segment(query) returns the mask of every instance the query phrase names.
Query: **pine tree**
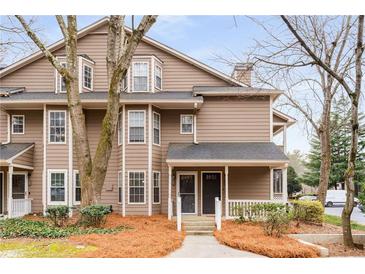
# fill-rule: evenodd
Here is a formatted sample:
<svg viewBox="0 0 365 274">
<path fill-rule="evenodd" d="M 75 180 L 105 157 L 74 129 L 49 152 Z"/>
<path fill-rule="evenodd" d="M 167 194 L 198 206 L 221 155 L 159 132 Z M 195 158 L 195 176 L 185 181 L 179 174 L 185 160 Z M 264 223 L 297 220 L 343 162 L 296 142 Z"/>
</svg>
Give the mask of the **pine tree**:
<svg viewBox="0 0 365 274">
<path fill-rule="evenodd" d="M 288 195 L 291 196 L 296 193 L 302 190 L 302 187 L 298 179 L 298 176 L 295 170 L 292 166 L 289 166 L 287 170 L 287 181 Z"/>
</svg>

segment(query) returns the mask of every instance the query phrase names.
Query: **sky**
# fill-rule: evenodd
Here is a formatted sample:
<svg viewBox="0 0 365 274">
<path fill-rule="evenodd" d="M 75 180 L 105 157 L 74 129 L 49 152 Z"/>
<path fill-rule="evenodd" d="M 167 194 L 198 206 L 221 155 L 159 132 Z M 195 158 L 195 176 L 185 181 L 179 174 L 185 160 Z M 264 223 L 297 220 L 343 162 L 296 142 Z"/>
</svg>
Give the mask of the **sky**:
<svg viewBox="0 0 365 274">
<path fill-rule="evenodd" d="M 265 38 L 265 32 L 254 22 L 249 17 L 241 16 L 160 16 L 147 35 L 202 62 L 219 70 L 227 74 L 231 73 L 232 67 L 221 61 L 221 57 L 230 59 L 235 56 L 242 57 L 244 52 L 255 45 L 255 40 L 260 40 Z M 308 138 L 304 128 L 304 124 L 301 117 L 294 117 L 299 120 L 296 124 L 288 129 L 288 152 L 297 149 L 304 153 L 308 152 L 309 148 Z M 54 16 L 37 16 L 36 27 L 41 29 L 41 38 L 48 44 L 55 42 L 61 38 L 61 33 Z M 78 27 L 82 28 L 94 22 L 104 16 L 78 16 Z M 4 22 L 5 18 L 1 15 L 0 20 Z M 11 56 L 4 60 L 9 62 Z M 129 17 L 127 23 L 130 24 L 130 19 Z"/>
</svg>

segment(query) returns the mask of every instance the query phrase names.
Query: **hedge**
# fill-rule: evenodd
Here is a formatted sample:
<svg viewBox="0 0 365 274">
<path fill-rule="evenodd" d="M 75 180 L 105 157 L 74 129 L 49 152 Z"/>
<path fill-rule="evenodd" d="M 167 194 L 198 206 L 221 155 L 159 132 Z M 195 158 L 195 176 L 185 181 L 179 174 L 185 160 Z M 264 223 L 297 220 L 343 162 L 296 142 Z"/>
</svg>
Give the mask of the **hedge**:
<svg viewBox="0 0 365 274">
<path fill-rule="evenodd" d="M 319 201 L 303 201 L 297 200 L 299 201 L 292 201 L 293 207 L 293 218 L 298 221 L 301 222 L 315 224 L 321 225 L 323 223 L 324 217 L 324 209 L 322 205 Z"/>
</svg>

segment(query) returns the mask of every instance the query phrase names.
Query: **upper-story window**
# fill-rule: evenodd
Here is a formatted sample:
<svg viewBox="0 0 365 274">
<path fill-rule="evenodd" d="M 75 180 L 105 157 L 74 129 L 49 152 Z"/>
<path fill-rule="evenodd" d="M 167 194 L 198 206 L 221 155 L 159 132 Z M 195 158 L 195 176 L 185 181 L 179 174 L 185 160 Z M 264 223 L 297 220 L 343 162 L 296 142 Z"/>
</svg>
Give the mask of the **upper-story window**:
<svg viewBox="0 0 365 274">
<path fill-rule="evenodd" d="M 59 92 L 62 93 L 66 93 L 67 91 L 66 87 L 66 83 L 65 76 L 64 78 L 61 74 L 57 74 L 59 75 Z M 66 62 L 62 62 L 59 64 L 63 67 L 66 67 L 67 66 Z"/>
<path fill-rule="evenodd" d="M 118 117 L 118 145 L 124 144 L 123 143 L 123 116 L 122 112 L 119 112 Z"/>
<path fill-rule="evenodd" d="M 162 68 L 160 66 L 156 65 L 155 68 L 155 88 L 159 89 L 160 91 L 162 88 Z"/>
<path fill-rule="evenodd" d="M 93 86 L 93 69 L 92 67 L 85 64 L 83 66 L 83 87 L 89 90 L 92 90 Z"/>
<path fill-rule="evenodd" d="M 122 78 L 120 87 L 120 91 L 126 91 L 128 88 L 128 72 L 129 74 L 128 70 L 127 72 L 123 78 Z"/>
<path fill-rule="evenodd" d="M 129 126 L 129 143 L 144 143 L 145 141 L 145 111 L 130 111 L 128 112 L 129 120 L 128 122 Z"/>
<path fill-rule="evenodd" d="M 25 124 L 25 116 L 23 115 L 12 115 L 12 134 L 24 134 Z"/>
<path fill-rule="evenodd" d="M 158 145 L 160 145 L 160 114 L 155 112 L 153 114 L 153 144 Z"/>
<path fill-rule="evenodd" d="M 49 114 L 49 143 L 56 143 L 62 144 L 66 143 L 66 111 L 50 111 Z"/>
<path fill-rule="evenodd" d="M 134 62 L 133 65 L 133 91 L 137 92 L 141 92 L 148 91 L 148 63 L 146 62 Z"/>
<path fill-rule="evenodd" d="M 179 118 L 181 119 L 180 124 L 180 133 L 183 134 L 192 134 L 193 132 L 193 115 L 189 114 L 184 114 Z"/>
</svg>

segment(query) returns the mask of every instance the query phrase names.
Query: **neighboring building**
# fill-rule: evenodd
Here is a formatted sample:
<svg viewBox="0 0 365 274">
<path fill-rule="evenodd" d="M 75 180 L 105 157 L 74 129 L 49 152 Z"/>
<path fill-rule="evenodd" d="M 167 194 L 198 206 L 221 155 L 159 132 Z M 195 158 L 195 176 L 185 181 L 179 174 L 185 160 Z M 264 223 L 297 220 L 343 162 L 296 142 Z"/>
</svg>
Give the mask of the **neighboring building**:
<svg viewBox="0 0 365 274">
<path fill-rule="evenodd" d="M 102 203 L 112 205 L 114 211 L 124 215 L 145 215 L 174 213 L 177 195 L 181 196 L 183 214 L 214 214 L 214 197 L 222 198 L 224 216 L 232 215 L 235 206 L 253 200 L 286 200 L 286 168 L 289 160 L 284 154 L 286 143 L 286 128 L 295 122 L 292 118 L 271 108 L 282 91 L 252 88 L 148 37 L 144 37 L 136 51 L 127 75 L 122 81 L 121 90 L 119 122 L 102 194 Z M 72 132 L 63 80 L 42 54 L 38 52 L 1 70 L 0 75 L 1 113 L 0 120 L 1 162 L 0 181 L 0 212 L 12 216 L 20 216 L 30 212 L 44 212 L 48 205 L 78 205 L 80 201 L 80 186 L 76 156 L 72 138 Z M 78 37 L 81 99 L 84 110 L 91 152 L 95 152 L 107 100 L 106 47 L 107 39 L 107 19 L 103 19 L 80 31 Z M 64 59 L 64 43 L 60 41 L 48 47 L 60 60 Z M 284 133 L 284 146 L 277 146 L 272 142 L 273 134 Z M 243 77 L 242 72 L 236 73 L 242 79 L 250 80 L 249 74 Z M 250 72 L 250 66 L 236 66 Z"/>
</svg>

